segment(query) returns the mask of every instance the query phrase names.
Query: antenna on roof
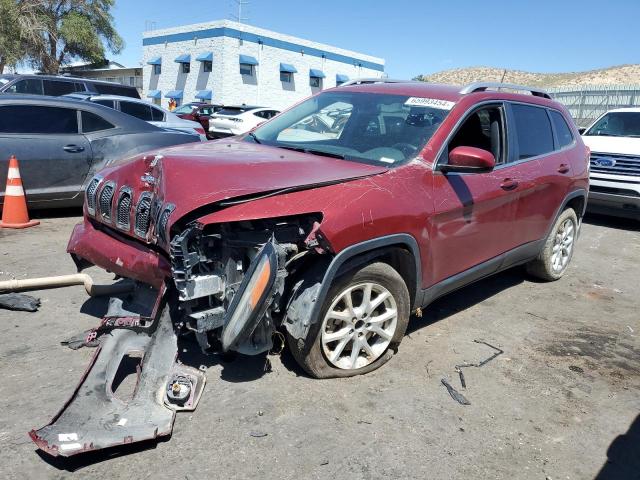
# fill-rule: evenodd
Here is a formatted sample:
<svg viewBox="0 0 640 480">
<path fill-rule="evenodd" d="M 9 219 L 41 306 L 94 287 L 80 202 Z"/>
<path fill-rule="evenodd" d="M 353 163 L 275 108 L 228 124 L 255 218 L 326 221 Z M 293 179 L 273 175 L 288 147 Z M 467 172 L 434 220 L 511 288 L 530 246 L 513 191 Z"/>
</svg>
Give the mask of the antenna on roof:
<svg viewBox="0 0 640 480">
<path fill-rule="evenodd" d="M 230 14 L 231 19 L 236 21 L 239 23 L 247 23 L 249 19 L 246 10 L 243 16 L 243 7 L 249 7 L 249 0 L 234 0 L 237 6 L 238 10 L 237 15 L 233 14 Z"/>
</svg>

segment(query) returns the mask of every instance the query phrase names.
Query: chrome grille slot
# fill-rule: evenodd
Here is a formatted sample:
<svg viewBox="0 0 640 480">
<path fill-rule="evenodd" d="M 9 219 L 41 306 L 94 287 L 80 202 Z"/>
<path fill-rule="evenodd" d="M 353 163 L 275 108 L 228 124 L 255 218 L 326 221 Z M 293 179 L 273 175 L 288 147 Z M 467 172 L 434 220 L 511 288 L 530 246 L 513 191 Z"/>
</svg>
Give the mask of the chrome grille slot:
<svg viewBox="0 0 640 480">
<path fill-rule="evenodd" d="M 116 226 L 121 229 L 125 230 L 129 230 L 130 226 L 130 216 L 132 201 L 132 192 L 130 188 L 126 187 L 122 187 L 119 196 L 117 204 L 116 222 Z"/>
<path fill-rule="evenodd" d="M 98 189 L 101 179 L 100 177 L 94 177 L 90 182 L 86 188 L 85 197 L 87 208 L 88 213 L 91 215 L 95 215 L 96 211 L 96 193 Z"/>
<path fill-rule="evenodd" d="M 590 168 L 592 172 L 631 176 L 640 176 L 640 156 L 602 153 L 592 153 L 590 159 Z"/>
<path fill-rule="evenodd" d="M 136 208 L 135 217 L 134 233 L 140 237 L 146 238 L 150 225 L 151 215 L 152 197 L 150 192 L 143 192 L 141 195 Z"/>
<path fill-rule="evenodd" d="M 100 215 L 103 220 L 107 222 L 111 222 L 111 212 L 113 199 L 115 190 L 115 186 L 113 182 L 108 182 L 102 189 L 99 197 L 98 204 Z"/>
</svg>

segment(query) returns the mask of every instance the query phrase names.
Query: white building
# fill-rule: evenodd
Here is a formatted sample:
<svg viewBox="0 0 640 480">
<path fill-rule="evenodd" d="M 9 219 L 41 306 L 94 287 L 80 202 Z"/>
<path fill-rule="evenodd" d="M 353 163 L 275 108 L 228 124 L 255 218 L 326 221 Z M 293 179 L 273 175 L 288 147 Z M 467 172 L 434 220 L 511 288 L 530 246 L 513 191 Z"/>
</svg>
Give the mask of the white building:
<svg viewBox="0 0 640 480">
<path fill-rule="evenodd" d="M 361 77 L 383 77 L 385 63 L 383 59 L 282 34 L 227 20 L 223 20 L 160 30 L 146 31 L 143 36 L 143 96 L 166 107 L 172 97 L 178 104 L 201 100 L 214 103 L 255 105 L 282 109 L 322 89 L 330 88 L 350 79 Z"/>
</svg>

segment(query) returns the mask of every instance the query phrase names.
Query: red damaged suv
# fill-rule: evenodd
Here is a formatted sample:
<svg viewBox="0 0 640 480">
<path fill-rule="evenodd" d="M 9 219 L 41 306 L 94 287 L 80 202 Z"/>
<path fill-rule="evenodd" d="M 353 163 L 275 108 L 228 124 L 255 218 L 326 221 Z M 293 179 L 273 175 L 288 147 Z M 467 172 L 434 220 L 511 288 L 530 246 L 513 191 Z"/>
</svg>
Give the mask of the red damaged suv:
<svg viewBox="0 0 640 480">
<path fill-rule="evenodd" d="M 412 313 L 451 291 L 512 266 L 524 264 L 533 276 L 552 281 L 564 275 L 573 253 L 588 194 L 588 153 L 567 111 L 543 92 L 514 85 L 479 83 L 460 88 L 421 82 L 355 81 L 311 97 L 243 136 L 214 142 L 173 147 L 132 159 L 102 171 L 87 185 L 84 222 L 76 226 L 67 248 L 80 269 L 94 264 L 137 283 L 127 307 L 110 313 L 96 333 L 107 331 L 92 364 L 73 397 L 52 423 L 30 434 L 46 452 L 65 455 L 170 434 L 175 411 L 194 409 L 204 384 L 204 373 L 176 360 L 178 336 L 194 335 L 204 353 L 232 351 L 253 355 L 270 350 L 275 331 L 283 333 L 296 361 L 314 378 L 343 377 L 370 372 L 388 361 L 398 348 Z M 131 351 L 143 356 L 136 390 L 127 404 L 117 400 L 112 381 L 120 364 Z M 61 440 L 68 431 L 74 431 L 73 440 Z"/>
</svg>

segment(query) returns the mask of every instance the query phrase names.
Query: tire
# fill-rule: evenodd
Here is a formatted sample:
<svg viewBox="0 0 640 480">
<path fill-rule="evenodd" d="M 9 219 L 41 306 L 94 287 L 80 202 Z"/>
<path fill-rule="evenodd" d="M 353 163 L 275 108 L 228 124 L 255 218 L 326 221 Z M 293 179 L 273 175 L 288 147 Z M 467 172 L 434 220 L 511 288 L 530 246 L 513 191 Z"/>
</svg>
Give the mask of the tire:
<svg viewBox="0 0 640 480">
<path fill-rule="evenodd" d="M 572 258 L 577 238 L 578 228 L 578 220 L 575 211 L 571 208 L 567 208 L 560 215 L 556 221 L 547 238 L 543 248 L 538 257 L 527 264 L 526 267 L 529 274 L 544 281 L 554 281 L 560 279 L 564 274 Z"/>
<path fill-rule="evenodd" d="M 406 284 L 398 272 L 387 264 L 378 262 L 350 272 L 336 279 L 329 290 L 316 323 L 311 327 L 303 340 L 297 340 L 289 336 L 287 343 L 295 359 L 312 377 L 322 378 L 349 377 L 364 374 L 377 369 L 388 361 L 396 351 L 406 331 L 410 313 L 410 299 Z M 375 307 L 367 313 L 364 300 L 370 285 L 368 308 Z M 351 298 L 352 308 L 348 314 L 347 298 Z M 357 356 L 353 355 L 354 347 L 359 347 Z M 377 300 L 380 304 L 375 306 Z"/>
</svg>

